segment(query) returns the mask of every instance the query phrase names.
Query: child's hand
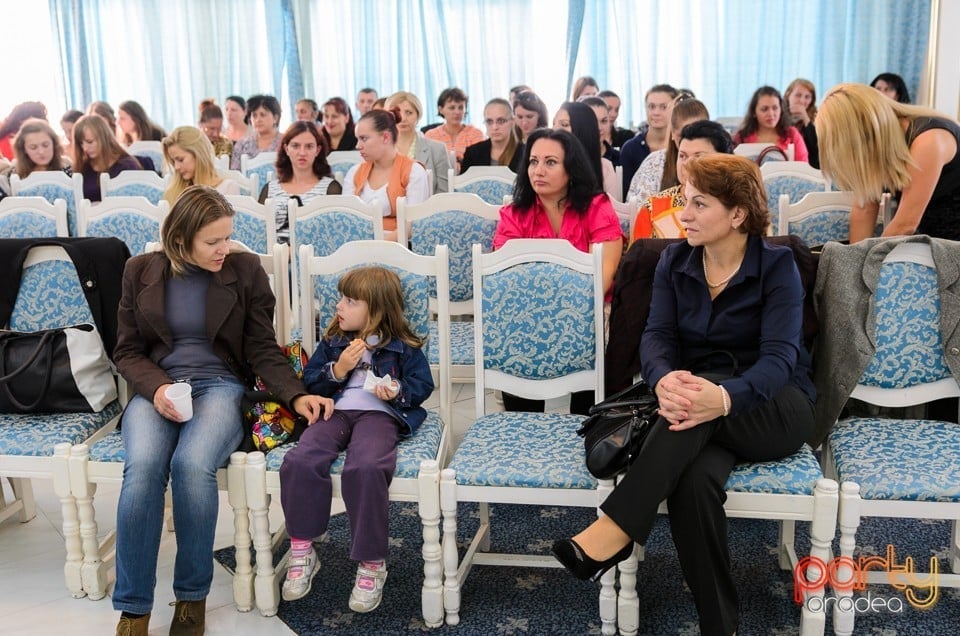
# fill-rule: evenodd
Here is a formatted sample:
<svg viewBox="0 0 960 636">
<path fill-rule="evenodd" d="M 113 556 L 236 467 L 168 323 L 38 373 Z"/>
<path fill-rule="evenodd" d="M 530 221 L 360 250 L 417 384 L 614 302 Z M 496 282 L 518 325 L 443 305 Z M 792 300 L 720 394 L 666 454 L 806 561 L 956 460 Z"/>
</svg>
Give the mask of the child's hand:
<svg viewBox="0 0 960 636">
<path fill-rule="evenodd" d="M 349 373 L 357 366 L 366 350 L 366 345 L 362 339 L 354 339 L 343 351 L 337 361 L 334 365 L 333 370 L 336 377 L 341 379 L 346 378 Z"/>
<path fill-rule="evenodd" d="M 400 385 L 395 379 L 387 386 L 380 385 L 376 386 L 374 391 L 376 396 L 382 400 L 386 401 L 390 401 L 396 398 L 399 393 Z"/>
</svg>

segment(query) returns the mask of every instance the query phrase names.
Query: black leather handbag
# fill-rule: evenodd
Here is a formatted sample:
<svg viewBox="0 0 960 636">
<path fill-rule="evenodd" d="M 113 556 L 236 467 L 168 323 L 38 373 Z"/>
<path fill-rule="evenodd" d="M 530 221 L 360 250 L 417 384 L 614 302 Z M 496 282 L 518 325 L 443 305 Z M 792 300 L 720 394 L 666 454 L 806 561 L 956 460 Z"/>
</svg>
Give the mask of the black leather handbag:
<svg viewBox="0 0 960 636">
<path fill-rule="evenodd" d="M 657 416 L 658 402 L 653 390 L 643 380 L 589 408 L 589 415 L 576 433 L 584 438 L 586 467 L 590 473 L 599 479 L 611 479 L 626 471 L 639 450 Z"/>
</svg>

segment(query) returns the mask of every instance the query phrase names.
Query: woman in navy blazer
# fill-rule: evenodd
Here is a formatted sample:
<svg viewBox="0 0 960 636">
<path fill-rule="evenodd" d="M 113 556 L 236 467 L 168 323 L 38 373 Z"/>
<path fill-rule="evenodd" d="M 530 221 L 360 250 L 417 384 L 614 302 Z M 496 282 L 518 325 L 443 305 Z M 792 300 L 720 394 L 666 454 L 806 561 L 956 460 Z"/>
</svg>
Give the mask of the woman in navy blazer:
<svg viewBox="0 0 960 636">
<path fill-rule="evenodd" d="M 809 356 L 802 343 L 803 289 L 791 249 L 765 244 L 762 238 L 769 223 L 765 191 L 757 165 L 743 157 L 717 154 L 696 159 L 686 164 L 686 206 L 680 218 L 687 232 L 687 241 L 666 247 L 656 269 L 650 314 L 641 344 L 642 375 L 657 394 L 660 414 L 629 470 L 601 507 L 606 514 L 574 538 L 555 542 L 553 552 L 565 567 L 580 578 L 594 578 L 630 555 L 634 542 L 646 542 L 661 501 L 667 500 L 672 532 L 684 575 L 693 594 L 703 635 L 729 636 L 737 630 L 739 606 L 730 566 L 724 509 L 726 481 L 736 461 L 770 461 L 794 453 L 813 432 L 814 410 Z"/>
</svg>

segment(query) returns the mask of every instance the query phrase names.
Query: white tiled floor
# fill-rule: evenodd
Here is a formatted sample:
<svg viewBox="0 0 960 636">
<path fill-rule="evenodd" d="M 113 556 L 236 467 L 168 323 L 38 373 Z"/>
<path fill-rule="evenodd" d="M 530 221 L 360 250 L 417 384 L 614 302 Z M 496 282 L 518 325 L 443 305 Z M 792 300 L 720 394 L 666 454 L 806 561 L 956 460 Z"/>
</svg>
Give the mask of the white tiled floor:
<svg viewBox="0 0 960 636">
<path fill-rule="evenodd" d="M 60 503 L 49 481 L 34 481 L 33 487 L 37 503 L 37 516 L 28 523 L 20 524 L 15 517 L 0 524 L 0 633 L 7 635 L 109 634 L 114 632 L 119 614 L 112 609 L 109 596 L 99 601 L 72 598 L 65 587 L 63 571 L 64 551 Z M 214 569 L 213 587 L 207 601 L 206 633 L 212 636 L 219 634 L 267 636 L 292 633 L 280 619 L 262 617 L 256 610 L 246 613 L 237 612 L 232 597 L 232 578 L 219 564 Z M 166 634 L 173 615 L 172 571 L 175 552 L 175 534 L 165 532 L 161 544 L 155 603 L 150 633 L 157 635 Z M 453 430 L 455 443 L 459 443 L 474 416 L 474 385 L 458 385 L 453 388 L 454 415 Z M 100 485 L 95 499 L 100 537 L 115 526 L 119 485 Z M 221 507 L 215 545 L 218 549 L 232 544 L 232 515 L 225 493 L 221 493 Z M 280 520 L 279 505 L 276 501 L 271 512 L 272 527 Z M 490 411 L 498 408 L 491 393 L 486 399 Z M 436 407 L 435 395 L 425 406 Z M 547 407 L 560 407 L 559 403 L 550 402 Z M 8 494 L 10 484 L 3 484 Z"/>
</svg>

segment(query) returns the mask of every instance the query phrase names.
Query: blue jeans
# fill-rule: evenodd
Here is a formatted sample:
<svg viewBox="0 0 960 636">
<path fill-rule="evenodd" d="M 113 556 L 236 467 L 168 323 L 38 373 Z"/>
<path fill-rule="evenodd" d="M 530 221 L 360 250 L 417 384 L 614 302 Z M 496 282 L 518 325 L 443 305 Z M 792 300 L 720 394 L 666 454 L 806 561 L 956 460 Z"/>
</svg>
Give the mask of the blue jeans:
<svg viewBox="0 0 960 636">
<path fill-rule="evenodd" d="M 172 482 L 173 510 L 177 547 L 173 586 L 176 600 L 194 601 L 206 598 L 213 578 L 213 546 L 219 503 L 216 473 L 238 447 L 243 435 L 241 403 L 244 387 L 236 378 L 199 379 L 192 382 L 194 417 L 185 423 L 172 422 L 158 414 L 150 400 L 138 395 L 132 398 L 123 415 L 122 423 L 125 457 L 122 486 L 118 506 L 116 560 L 117 579 L 113 596 L 113 605 L 116 610 L 145 614 L 152 612 L 159 546 L 163 524 L 164 496 L 168 481 Z"/>
</svg>

